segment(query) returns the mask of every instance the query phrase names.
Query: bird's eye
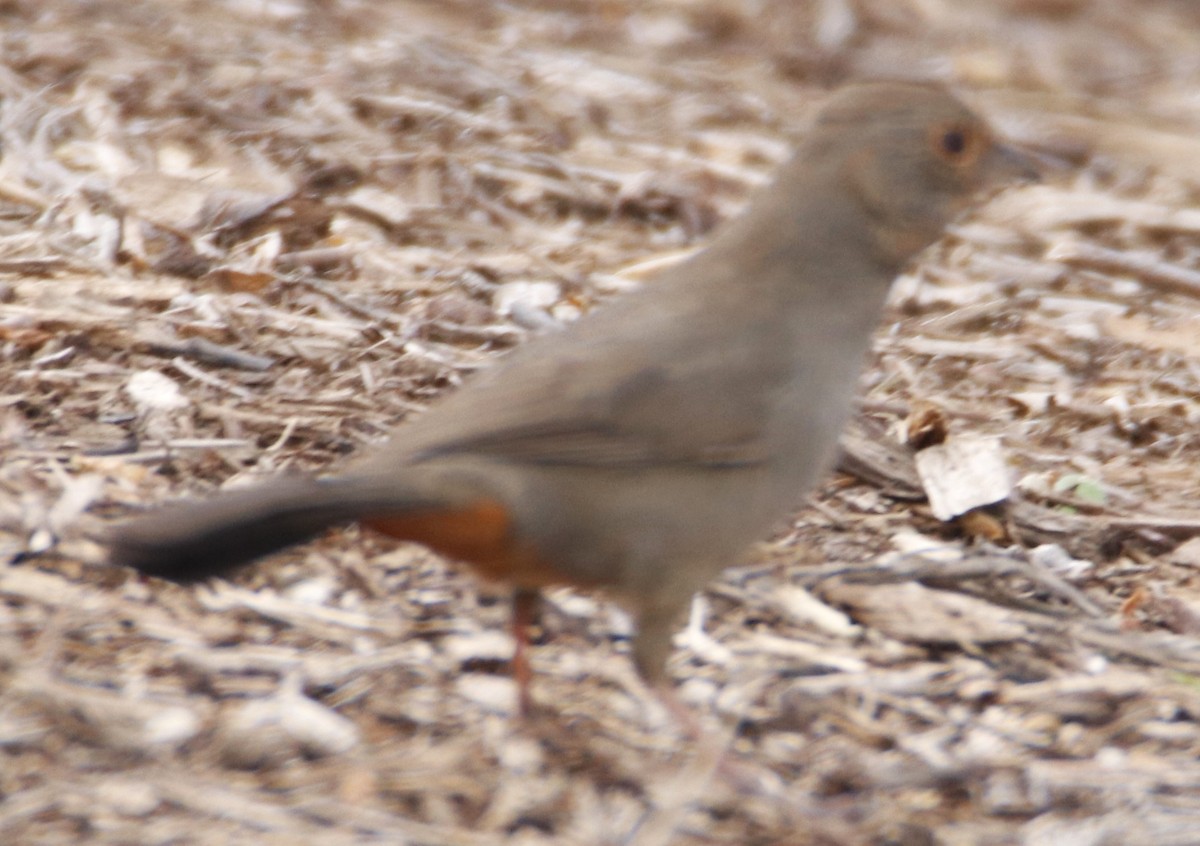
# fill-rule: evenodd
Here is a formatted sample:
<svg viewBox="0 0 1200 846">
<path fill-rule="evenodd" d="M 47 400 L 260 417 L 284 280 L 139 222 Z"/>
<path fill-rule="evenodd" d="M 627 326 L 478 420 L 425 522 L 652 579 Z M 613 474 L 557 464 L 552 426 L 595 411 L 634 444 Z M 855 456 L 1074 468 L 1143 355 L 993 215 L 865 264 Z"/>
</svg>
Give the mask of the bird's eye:
<svg viewBox="0 0 1200 846">
<path fill-rule="evenodd" d="M 957 157 L 965 150 L 967 142 L 965 135 L 962 130 L 956 129 L 952 129 L 944 132 L 941 138 L 941 147 L 943 152 L 953 157 Z"/>
<path fill-rule="evenodd" d="M 932 129 L 929 140 L 934 153 L 943 160 L 956 167 L 970 166 L 983 151 L 986 144 L 985 137 L 973 127 L 959 123 L 938 125 Z"/>
</svg>

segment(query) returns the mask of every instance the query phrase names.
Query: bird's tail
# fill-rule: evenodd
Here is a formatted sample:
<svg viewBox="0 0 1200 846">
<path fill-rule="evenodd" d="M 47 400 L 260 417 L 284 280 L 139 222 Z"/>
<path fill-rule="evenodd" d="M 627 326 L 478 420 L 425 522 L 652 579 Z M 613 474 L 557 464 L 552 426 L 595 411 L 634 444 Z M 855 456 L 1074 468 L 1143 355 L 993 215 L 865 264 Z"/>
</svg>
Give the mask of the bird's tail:
<svg viewBox="0 0 1200 846">
<path fill-rule="evenodd" d="M 395 484 L 377 485 L 356 478 L 321 480 L 306 478 L 285 478 L 246 489 L 224 492 L 207 501 L 183 503 L 156 510 L 117 527 L 108 538 L 110 560 L 145 573 L 180 582 L 190 582 L 229 572 L 261 556 L 310 539 L 339 524 L 348 523 L 380 510 L 418 509 L 427 504 L 414 492 L 401 490 Z"/>
</svg>

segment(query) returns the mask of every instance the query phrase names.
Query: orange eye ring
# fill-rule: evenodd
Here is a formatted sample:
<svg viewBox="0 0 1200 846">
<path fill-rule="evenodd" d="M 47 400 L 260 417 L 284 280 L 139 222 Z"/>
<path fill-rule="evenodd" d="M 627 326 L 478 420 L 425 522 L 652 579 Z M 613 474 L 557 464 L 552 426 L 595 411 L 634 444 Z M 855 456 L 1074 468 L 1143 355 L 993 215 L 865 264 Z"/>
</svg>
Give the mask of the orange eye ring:
<svg viewBox="0 0 1200 846">
<path fill-rule="evenodd" d="M 942 134 L 941 141 L 941 146 L 944 153 L 951 156 L 957 156 L 961 154 L 965 151 L 967 143 L 966 137 L 962 131 L 957 129 L 951 129 Z"/>
<path fill-rule="evenodd" d="M 986 144 L 983 134 L 973 127 L 958 123 L 951 123 L 932 127 L 930 134 L 930 145 L 937 156 L 955 167 L 969 167 L 980 157 Z"/>
</svg>

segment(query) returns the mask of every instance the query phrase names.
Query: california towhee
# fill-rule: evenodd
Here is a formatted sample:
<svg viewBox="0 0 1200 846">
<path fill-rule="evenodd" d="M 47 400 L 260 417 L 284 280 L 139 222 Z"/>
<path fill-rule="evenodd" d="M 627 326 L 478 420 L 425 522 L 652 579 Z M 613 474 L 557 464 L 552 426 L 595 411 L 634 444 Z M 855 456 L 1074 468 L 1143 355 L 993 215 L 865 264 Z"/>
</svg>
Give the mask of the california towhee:
<svg viewBox="0 0 1200 846">
<path fill-rule="evenodd" d="M 287 478 L 150 513 L 117 528 L 111 540 L 111 559 L 150 574 L 184 582 L 226 572 L 257 557 L 313 537 L 335 525 L 356 521 L 394 537 L 418 542 L 515 587 L 519 636 L 538 591 L 549 584 L 605 589 L 631 609 L 640 628 L 632 647 L 637 669 L 649 683 L 663 683 L 672 629 L 694 593 L 786 515 L 829 468 L 855 393 L 856 380 L 893 276 L 983 189 L 1030 173 L 1027 159 L 995 142 L 986 124 L 938 86 L 881 82 L 851 87 L 832 96 L 792 159 L 741 216 L 721 228 L 708 248 L 657 276 L 642 289 L 587 315 L 568 329 L 532 340 L 342 471 L 323 479 Z M 514 667 L 524 697 L 527 675 L 520 636 Z"/>
</svg>

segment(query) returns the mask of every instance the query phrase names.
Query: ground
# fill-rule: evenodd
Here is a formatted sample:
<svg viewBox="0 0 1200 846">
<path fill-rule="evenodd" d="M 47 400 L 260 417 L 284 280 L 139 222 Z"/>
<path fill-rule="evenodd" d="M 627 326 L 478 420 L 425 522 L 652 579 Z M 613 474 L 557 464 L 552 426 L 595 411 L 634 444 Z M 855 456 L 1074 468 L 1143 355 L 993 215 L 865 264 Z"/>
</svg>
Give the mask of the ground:
<svg viewBox="0 0 1200 846">
<path fill-rule="evenodd" d="M 824 844 L 1200 844 L 1200 210 L 1200 12 L 1188 0 L 819 0 L 652 0 L 645 2 L 11 0 L 0 5 L 0 832 L 3 843 Z M 881 75 L 942 80 L 1045 164 L 1043 183 L 1007 191 L 952 229 L 901 278 L 862 383 L 863 400 L 838 470 L 782 530 L 698 598 L 672 658 L 671 675 L 705 730 L 692 742 L 632 679 L 623 615 L 600 596 L 551 593 L 533 652 L 535 716 L 518 719 L 508 672 L 507 597 L 418 548 L 396 547 L 348 529 L 278 556 L 230 582 L 182 589 L 106 565 L 99 540 L 108 524 L 152 504 L 286 471 L 319 471 L 358 451 L 533 333 L 595 307 L 705 240 L 768 177 L 832 86 Z M 1004 503 L 946 522 L 925 501 L 910 439 L 997 449 L 1015 486 Z"/>
</svg>

